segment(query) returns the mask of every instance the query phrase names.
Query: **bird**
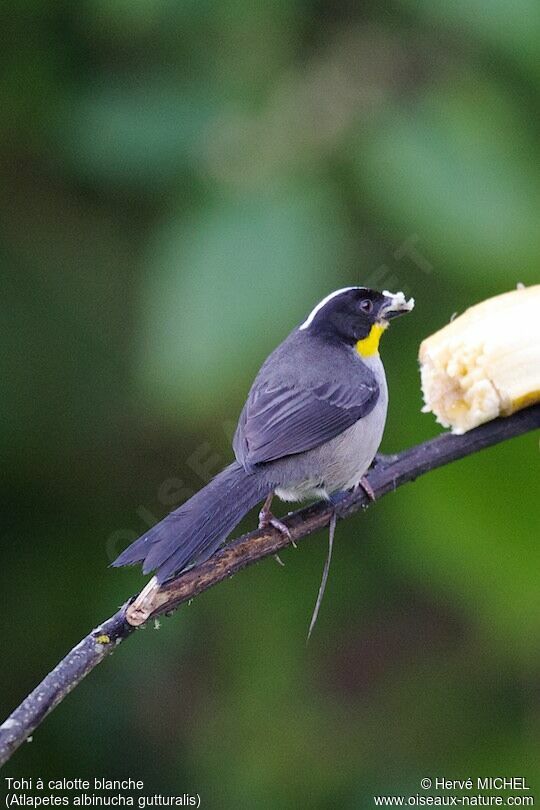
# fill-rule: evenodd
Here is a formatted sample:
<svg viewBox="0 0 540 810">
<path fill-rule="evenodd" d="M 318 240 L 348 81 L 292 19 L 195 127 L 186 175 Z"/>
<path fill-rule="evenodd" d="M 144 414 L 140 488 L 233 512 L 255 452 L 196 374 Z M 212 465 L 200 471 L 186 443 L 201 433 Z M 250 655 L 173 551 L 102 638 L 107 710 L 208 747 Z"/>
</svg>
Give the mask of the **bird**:
<svg viewBox="0 0 540 810">
<path fill-rule="evenodd" d="M 267 358 L 255 378 L 239 418 L 233 441 L 235 460 L 213 478 L 207 485 L 129 546 L 111 564 L 116 567 L 141 563 L 144 575 L 155 571 L 153 582 L 158 586 L 187 569 L 208 559 L 223 544 L 245 515 L 260 502 L 259 529 L 271 526 L 290 538 L 289 529 L 270 511 L 274 496 L 286 502 L 333 498 L 337 493 L 363 486 L 372 498 L 373 494 L 365 476 L 379 449 L 387 417 L 388 391 L 384 368 L 379 353 L 379 340 L 393 318 L 414 309 L 414 298 L 407 300 L 403 292 L 394 293 L 357 286 L 335 290 L 321 300 L 309 314 Z M 327 576 L 333 538 L 333 531 L 320 596 Z"/>
</svg>

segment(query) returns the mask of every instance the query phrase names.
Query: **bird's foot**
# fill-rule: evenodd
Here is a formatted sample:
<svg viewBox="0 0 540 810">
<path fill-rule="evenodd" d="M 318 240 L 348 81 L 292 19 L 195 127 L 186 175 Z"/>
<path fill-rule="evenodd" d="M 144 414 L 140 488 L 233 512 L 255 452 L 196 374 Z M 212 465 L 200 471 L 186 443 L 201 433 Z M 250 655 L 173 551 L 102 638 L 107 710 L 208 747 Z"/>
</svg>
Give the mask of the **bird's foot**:
<svg viewBox="0 0 540 810">
<path fill-rule="evenodd" d="M 259 514 L 259 520 L 258 529 L 265 529 L 271 526 L 284 536 L 288 538 L 292 545 L 296 548 L 296 544 L 295 544 L 289 529 L 282 521 L 277 518 L 268 510 L 263 508 Z"/>
<path fill-rule="evenodd" d="M 361 487 L 372 502 L 376 502 L 376 496 L 374 491 L 370 483 L 367 478 L 363 476 L 358 483 L 356 488 Z"/>
</svg>

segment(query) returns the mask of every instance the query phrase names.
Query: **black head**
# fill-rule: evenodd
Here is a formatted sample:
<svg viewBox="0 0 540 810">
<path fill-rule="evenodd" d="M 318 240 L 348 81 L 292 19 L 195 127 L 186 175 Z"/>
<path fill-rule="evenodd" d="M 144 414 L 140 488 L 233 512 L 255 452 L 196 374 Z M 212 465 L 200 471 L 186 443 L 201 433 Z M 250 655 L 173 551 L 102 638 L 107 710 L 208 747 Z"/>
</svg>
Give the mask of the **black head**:
<svg viewBox="0 0 540 810">
<path fill-rule="evenodd" d="M 332 293 L 320 302 L 312 311 L 306 320 L 299 328 L 325 337 L 352 345 L 364 340 L 377 333 L 379 337 L 389 320 L 413 309 L 414 299 L 407 301 L 401 292 L 394 294 L 387 291 L 381 292 L 361 287 L 349 287 Z"/>
</svg>

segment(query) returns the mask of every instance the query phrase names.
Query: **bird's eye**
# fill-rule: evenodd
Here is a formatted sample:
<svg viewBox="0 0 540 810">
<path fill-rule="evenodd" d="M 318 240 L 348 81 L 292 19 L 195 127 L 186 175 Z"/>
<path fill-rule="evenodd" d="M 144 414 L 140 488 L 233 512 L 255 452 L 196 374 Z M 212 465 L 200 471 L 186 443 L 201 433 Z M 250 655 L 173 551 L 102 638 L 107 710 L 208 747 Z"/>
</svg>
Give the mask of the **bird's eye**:
<svg viewBox="0 0 540 810">
<path fill-rule="evenodd" d="M 371 313 L 373 309 L 373 302 L 369 299 L 365 299 L 360 302 L 360 309 L 365 313 Z"/>
</svg>

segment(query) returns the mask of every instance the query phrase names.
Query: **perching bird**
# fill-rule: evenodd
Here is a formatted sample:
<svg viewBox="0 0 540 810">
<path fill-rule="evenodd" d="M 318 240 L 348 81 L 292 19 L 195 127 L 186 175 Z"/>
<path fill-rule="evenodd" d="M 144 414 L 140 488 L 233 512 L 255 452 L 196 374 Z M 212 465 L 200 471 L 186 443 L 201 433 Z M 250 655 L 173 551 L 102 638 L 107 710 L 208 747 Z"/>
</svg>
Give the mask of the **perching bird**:
<svg viewBox="0 0 540 810">
<path fill-rule="evenodd" d="M 217 550 L 249 510 L 264 501 L 259 517 L 261 527 L 272 525 L 287 535 L 288 529 L 269 511 L 273 494 L 286 502 L 320 497 L 328 498 L 334 493 L 361 485 L 371 490 L 363 478 L 379 448 L 386 420 L 388 396 L 384 369 L 378 353 L 379 341 L 390 319 L 413 309 L 414 299 L 407 301 L 402 293 L 379 292 L 363 287 L 348 287 L 333 292 L 317 304 L 306 319 L 267 358 L 256 377 L 240 417 L 233 444 L 236 460 L 215 477 L 211 482 L 132 544 L 114 561 L 114 566 L 142 563 L 144 574 L 154 570 L 159 584 L 188 567 L 205 560 Z"/>
</svg>

